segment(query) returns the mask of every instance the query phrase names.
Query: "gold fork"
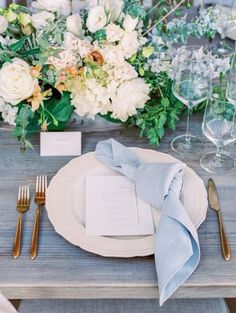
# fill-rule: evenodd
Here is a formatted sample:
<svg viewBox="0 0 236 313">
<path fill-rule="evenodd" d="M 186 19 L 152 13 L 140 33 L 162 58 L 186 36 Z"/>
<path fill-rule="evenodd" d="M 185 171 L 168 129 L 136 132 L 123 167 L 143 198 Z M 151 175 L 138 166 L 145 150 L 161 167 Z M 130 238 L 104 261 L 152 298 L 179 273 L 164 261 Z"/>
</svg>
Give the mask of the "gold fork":
<svg viewBox="0 0 236 313">
<path fill-rule="evenodd" d="M 19 213 L 18 222 L 15 237 L 13 247 L 13 257 L 16 258 L 20 255 L 21 245 L 22 230 L 23 218 L 23 213 L 24 213 L 29 209 L 30 203 L 30 197 L 29 186 L 20 186 L 19 189 L 18 193 L 17 206 L 17 210 Z"/>
<path fill-rule="evenodd" d="M 31 259 L 35 259 L 37 255 L 38 248 L 39 234 L 40 223 L 41 209 L 42 207 L 45 203 L 46 196 L 47 182 L 47 176 L 45 175 L 39 175 L 41 176 L 37 176 L 36 183 L 35 197 L 34 200 L 37 205 L 37 209 L 36 212 L 34 225 L 31 242 L 30 251 L 30 257 Z"/>
</svg>

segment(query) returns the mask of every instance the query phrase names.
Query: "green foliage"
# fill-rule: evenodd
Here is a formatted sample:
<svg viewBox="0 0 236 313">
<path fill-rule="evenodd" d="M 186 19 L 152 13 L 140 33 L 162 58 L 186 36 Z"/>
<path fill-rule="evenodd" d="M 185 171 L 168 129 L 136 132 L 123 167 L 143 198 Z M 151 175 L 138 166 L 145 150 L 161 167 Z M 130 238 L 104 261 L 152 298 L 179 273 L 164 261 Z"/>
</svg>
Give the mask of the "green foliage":
<svg viewBox="0 0 236 313">
<path fill-rule="evenodd" d="M 70 94 L 67 92 L 60 94 L 57 91 L 53 90 L 53 95 L 50 99 L 46 100 L 42 103 L 40 107 L 37 111 L 33 111 L 30 105 L 23 102 L 19 105 L 19 109 L 16 121 L 16 125 L 13 131 L 13 135 L 19 138 L 26 147 L 30 147 L 30 142 L 26 139 L 34 134 L 39 132 L 42 126 L 45 122 L 48 126 L 48 130 L 53 130 L 55 131 L 60 130 L 64 130 L 67 122 L 69 121 L 74 110 L 74 108 L 71 104 L 70 98 Z"/>
<path fill-rule="evenodd" d="M 103 29 L 101 29 L 95 32 L 93 38 L 94 36 L 94 40 L 96 40 L 100 42 L 101 41 L 106 39 L 106 31 Z"/>
<path fill-rule="evenodd" d="M 124 6 L 124 13 L 129 14 L 131 17 L 136 18 L 144 19 L 146 15 L 146 13 L 144 9 L 139 0 L 125 0 L 124 3 L 123 8 Z"/>
<path fill-rule="evenodd" d="M 165 133 L 165 129 L 168 128 L 175 130 L 176 125 L 183 110 L 183 106 L 181 102 L 176 99 L 171 92 L 171 88 L 172 82 L 168 79 L 166 87 L 162 90 L 163 96 L 158 95 L 157 93 L 152 95 L 152 99 L 146 104 L 144 108 L 138 111 L 137 115 L 129 119 L 128 123 L 132 125 L 136 125 L 141 129 L 140 136 L 146 136 L 149 140 L 150 144 L 155 145 L 159 145 L 161 139 Z"/>
</svg>

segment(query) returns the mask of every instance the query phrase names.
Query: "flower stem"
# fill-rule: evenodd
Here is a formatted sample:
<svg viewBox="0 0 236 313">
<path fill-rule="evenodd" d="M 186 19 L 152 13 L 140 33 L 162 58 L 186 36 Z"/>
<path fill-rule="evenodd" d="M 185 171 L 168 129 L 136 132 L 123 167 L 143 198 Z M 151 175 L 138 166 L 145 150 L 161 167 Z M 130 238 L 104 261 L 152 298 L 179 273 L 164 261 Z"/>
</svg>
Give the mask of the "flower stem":
<svg viewBox="0 0 236 313">
<path fill-rule="evenodd" d="M 180 7 L 180 5 L 184 3 L 185 1 L 186 0 L 181 0 L 174 8 L 163 17 L 158 21 L 155 23 L 148 29 L 147 30 L 143 35 L 144 36 L 146 35 L 151 31 L 160 23 L 168 17 Z"/>
</svg>

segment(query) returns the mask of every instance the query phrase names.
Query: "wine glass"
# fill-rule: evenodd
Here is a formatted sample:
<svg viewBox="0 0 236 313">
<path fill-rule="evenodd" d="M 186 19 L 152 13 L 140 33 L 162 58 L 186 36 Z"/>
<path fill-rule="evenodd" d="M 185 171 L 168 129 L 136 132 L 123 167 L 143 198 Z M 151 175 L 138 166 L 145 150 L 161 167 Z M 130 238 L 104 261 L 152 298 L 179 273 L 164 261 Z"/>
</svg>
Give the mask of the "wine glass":
<svg viewBox="0 0 236 313">
<path fill-rule="evenodd" d="M 227 85 L 226 96 L 228 101 L 232 103 L 236 106 L 236 49 L 235 50 L 235 51 L 232 58 L 231 69 L 230 68 L 229 80 Z M 236 44 L 235 47 L 236 48 Z"/>
<path fill-rule="evenodd" d="M 217 30 L 219 33 L 221 37 L 220 47 L 218 49 L 218 53 L 223 54 L 227 53 L 229 51 L 228 50 L 225 46 L 225 39 L 227 34 L 228 28 L 233 18 L 232 14 L 232 10 L 236 9 L 236 0 L 218 0 L 217 3 L 216 8 L 220 9 L 219 10 L 219 16 L 217 24 Z"/>
<path fill-rule="evenodd" d="M 172 149 L 176 152 L 187 156 L 188 155 L 198 153 L 203 149 L 204 145 L 202 140 L 191 134 L 190 129 L 190 116 L 193 108 L 207 99 L 210 88 L 210 77 L 208 69 L 209 56 L 209 52 L 203 48 L 198 46 L 187 46 L 179 49 L 178 58 L 178 63 L 173 82 L 172 89 L 174 96 L 187 106 L 188 110 L 186 134 L 174 138 L 171 144 Z"/>
<path fill-rule="evenodd" d="M 206 106 L 202 127 L 203 134 L 217 147 L 217 151 L 213 152 L 209 152 L 202 156 L 200 163 L 203 168 L 209 172 L 217 174 L 222 174 L 227 172 L 233 169 L 234 165 L 234 161 L 229 155 L 222 152 L 222 148 L 230 144 L 235 141 L 236 137 L 235 126 L 235 112 L 236 106 L 226 100 L 226 85 L 215 85 L 212 89 L 212 94 L 210 95 Z"/>
</svg>

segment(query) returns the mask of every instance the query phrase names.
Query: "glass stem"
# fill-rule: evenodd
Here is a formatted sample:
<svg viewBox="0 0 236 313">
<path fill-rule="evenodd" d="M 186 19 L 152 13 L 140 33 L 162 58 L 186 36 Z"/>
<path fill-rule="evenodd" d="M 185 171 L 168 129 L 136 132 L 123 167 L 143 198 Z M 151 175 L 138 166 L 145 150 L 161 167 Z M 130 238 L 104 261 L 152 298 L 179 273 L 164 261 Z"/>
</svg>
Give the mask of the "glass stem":
<svg viewBox="0 0 236 313">
<path fill-rule="evenodd" d="M 190 132 L 190 118 L 192 109 L 188 108 L 187 118 L 187 122 L 186 137 L 186 142 L 190 142 L 191 141 Z"/>
<path fill-rule="evenodd" d="M 217 146 L 216 158 L 219 159 L 221 158 L 221 148 Z"/>
</svg>

